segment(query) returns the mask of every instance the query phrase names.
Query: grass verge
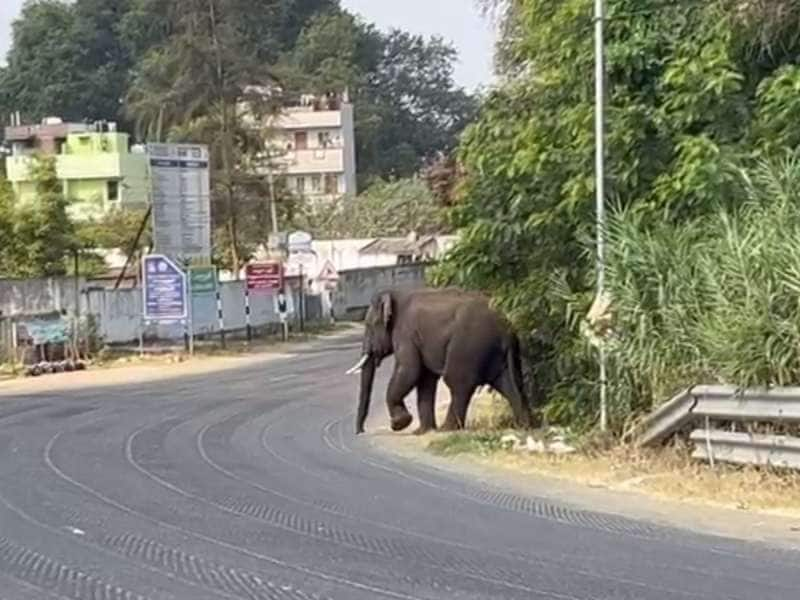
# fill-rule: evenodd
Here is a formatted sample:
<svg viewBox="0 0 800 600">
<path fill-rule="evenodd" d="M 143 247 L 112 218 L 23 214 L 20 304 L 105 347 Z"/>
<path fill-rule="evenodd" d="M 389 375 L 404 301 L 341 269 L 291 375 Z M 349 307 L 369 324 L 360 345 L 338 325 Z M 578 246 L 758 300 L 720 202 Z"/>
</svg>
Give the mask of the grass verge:
<svg viewBox="0 0 800 600">
<path fill-rule="evenodd" d="M 519 474 L 542 475 L 580 483 L 595 487 L 642 492 L 658 498 L 779 514 L 794 517 L 800 516 L 800 473 L 785 470 L 718 464 L 712 469 L 708 464 L 693 460 L 689 446 L 676 445 L 659 450 L 647 450 L 628 445 L 609 445 L 605 439 L 565 437 L 577 449 L 576 453 L 564 455 L 543 454 L 511 449 L 511 444 L 503 441 L 503 436 L 512 432 L 510 413 L 504 400 L 489 394 L 479 394 L 472 403 L 466 431 L 427 437 L 427 450 L 435 454 L 447 457 L 459 456 L 485 465 Z M 538 440 L 546 436 L 543 432 L 533 432 L 532 436 Z"/>
</svg>

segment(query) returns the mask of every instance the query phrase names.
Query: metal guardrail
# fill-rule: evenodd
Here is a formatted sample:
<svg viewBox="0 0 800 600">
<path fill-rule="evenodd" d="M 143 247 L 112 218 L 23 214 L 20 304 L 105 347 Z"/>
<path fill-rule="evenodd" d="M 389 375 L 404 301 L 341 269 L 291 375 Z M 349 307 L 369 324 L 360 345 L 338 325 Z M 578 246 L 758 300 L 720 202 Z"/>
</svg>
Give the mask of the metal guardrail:
<svg viewBox="0 0 800 600">
<path fill-rule="evenodd" d="M 691 432 L 690 439 L 696 445 L 692 457 L 713 463 L 717 461 L 765 466 L 800 469 L 800 438 L 777 435 L 763 435 L 699 429 Z"/>
<path fill-rule="evenodd" d="M 699 421 L 704 423 L 705 429 L 695 429 L 688 438 L 696 444 L 693 456 L 713 462 L 717 460 L 742 464 L 772 465 L 800 469 L 800 438 L 783 435 L 762 435 L 714 430 L 710 425 L 712 421 L 724 421 L 784 424 L 800 423 L 800 387 L 745 389 L 722 385 L 698 385 L 683 391 L 649 415 L 643 424 L 638 442 L 642 446 L 653 446 L 661 443 L 677 432 Z"/>
</svg>

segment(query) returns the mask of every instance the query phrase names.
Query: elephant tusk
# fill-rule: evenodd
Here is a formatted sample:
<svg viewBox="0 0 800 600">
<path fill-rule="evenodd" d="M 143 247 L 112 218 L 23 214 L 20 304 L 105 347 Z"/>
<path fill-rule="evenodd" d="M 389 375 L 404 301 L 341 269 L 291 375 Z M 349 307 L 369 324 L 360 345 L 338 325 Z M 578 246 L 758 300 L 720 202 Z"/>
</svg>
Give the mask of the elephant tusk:
<svg viewBox="0 0 800 600">
<path fill-rule="evenodd" d="M 364 354 L 358 362 L 350 369 L 346 373 L 347 375 L 351 375 L 356 373 L 360 371 L 366 363 L 369 358 L 369 354 Z"/>
</svg>

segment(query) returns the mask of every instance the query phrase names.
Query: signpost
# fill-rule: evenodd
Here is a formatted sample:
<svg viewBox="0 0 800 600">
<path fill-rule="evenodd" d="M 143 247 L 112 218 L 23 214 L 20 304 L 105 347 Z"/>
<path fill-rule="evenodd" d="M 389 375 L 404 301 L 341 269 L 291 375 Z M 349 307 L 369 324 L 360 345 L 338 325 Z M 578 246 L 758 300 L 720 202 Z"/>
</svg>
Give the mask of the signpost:
<svg viewBox="0 0 800 600">
<path fill-rule="evenodd" d="M 271 262 L 251 263 L 246 265 L 245 270 L 246 283 L 245 286 L 245 313 L 247 337 L 248 342 L 252 339 L 252 331 L 250 313 L 250 292 L 274 292 L 283 289 L 283 267 L 281 263 L 273 261 Z"/>
<path fill-rule="evenodd" d="M 297 231 L 288 235 L 287 244 L 288 253 L 297 253 L 312 252 L 312 237 L 309 233 L 301 231 Z"/>
<path fill-rule="evenodd" d="M 191 267 L 189 271 L 190 285 L 193 297 L 198 296 L 212 295 L 216 293 L 217 287 L 216 271 L 214 267 Z"/>
<path fill-rule="evenodd" d="M 265 262 L 261 263 L 250 263 L 245 268 L 247 289 L 253 291 L 269 291 L 278 290 L 283 287 L 283 270 L 281 262 Z"/>
<path fill-rule="evenodd" d="M 190 283 L 184 271 L 167 256 L 160 254 L 144 255 L 142 260 L 143 290 L 143 322 L 181 322 L 188 331 L 188 340 L 189 352 L 193 354 L 194 347 L 190 303 Z M 143 352 L 143 335 L 140 339 L 140 344 Z"/>
<path fill-rule="evenodd" d="M 186 260 L 196 264 L 210 264 L 211 254 L 209 154 L 206 145 L 188 144 L 148 144 L 147 149 L 149 157 L 153 213 L 153 224 L 155 247 L 160 254 L 170 257 L 173 261 Z"/>
<path fill-rule="evenodd" d="M 144 317 L 146 321 L 185 321 L 188 317 L 187 304 L 187 279 L 184 271 L 166 256 L 157 254 L 143 256 L 144 300 Z"/>
</svg>

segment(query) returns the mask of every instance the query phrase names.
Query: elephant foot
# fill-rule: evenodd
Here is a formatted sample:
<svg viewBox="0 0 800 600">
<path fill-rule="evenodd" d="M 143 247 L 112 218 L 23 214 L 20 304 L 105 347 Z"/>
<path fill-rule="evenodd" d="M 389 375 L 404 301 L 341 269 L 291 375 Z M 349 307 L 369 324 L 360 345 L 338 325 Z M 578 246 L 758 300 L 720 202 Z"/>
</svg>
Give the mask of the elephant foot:
<svg viewBox="0 0 800 600">
<path fill-rule="evenodd" d="M 435 426 L 425 426 L 421 425 L 412 433 L 415 435 L 423 435 L 428 433 L 437 429 Z"/>
<path fill-rule="evenodd" d="M 440 430 L 444 432 L 450 432 L 463 430 L 464 428 L 463 424 L 456 422 L 450 422 L 446 421 L 443 425 Z"/>
<path fill-rule="evenodd" d="M 391 429 L 394 431 L 401 431 L 405 429 L 410 425 L 413 420 L 411 414 L 407 412 L 391 419 Z"/>
</svg>

